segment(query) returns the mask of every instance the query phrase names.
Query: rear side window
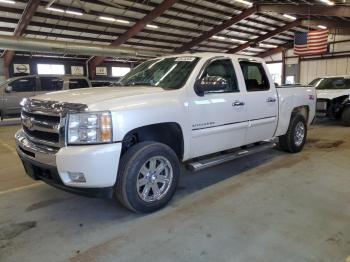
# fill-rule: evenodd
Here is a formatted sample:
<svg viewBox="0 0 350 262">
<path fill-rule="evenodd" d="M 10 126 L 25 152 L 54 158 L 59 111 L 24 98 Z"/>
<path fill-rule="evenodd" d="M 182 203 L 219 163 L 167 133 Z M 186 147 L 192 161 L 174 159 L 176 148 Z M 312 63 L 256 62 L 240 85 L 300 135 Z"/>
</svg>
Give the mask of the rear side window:
<svg viewBox="0 0 350 262">
<path fill-rule="evenodd" d="M 58 91 L 63 89 L 63 80 L 59 78 L 55 77 L 40 77 L 41 87 L 41 91 Z"/>
<path fill-rule="evenodd" d="M 69 89 L 75 89 L 84 88 L 88 88 L 89 86 L 88 82 L 86 81 L 88 80 L 82 79 L 70 79 L 69 82 Z"/>
<path fill-rule="evenodd" d="M 36 88 L 36 78 L 34 77 L 30 77 L 26 78 L 22 78 L 9 83 L 9 86 L 12 86 L 12 92 L 33 92 Z"/>
<path fill-rule="evenodd" d="M 248 92 L 262 91 L 266 91 L 270 89 L 270 85 L 264 69 L 262 65 L 263 64 L 258 63 L 245 61 L 241 61 L 240 64 L 244 76 L 246 87 Z"/>
</svg>

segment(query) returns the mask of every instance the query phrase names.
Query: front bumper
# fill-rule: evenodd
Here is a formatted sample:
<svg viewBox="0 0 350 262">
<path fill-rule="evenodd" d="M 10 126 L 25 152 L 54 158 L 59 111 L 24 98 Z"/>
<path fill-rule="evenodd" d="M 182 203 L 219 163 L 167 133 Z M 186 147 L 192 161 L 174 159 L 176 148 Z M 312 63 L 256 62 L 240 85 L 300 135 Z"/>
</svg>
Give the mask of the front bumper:
<svg viewBox="0 0 350 262">
<path fill-rule="evenodd" d="M 100 196 L 102 192 L 106 190 L 108 194 L 112 194 L 112 190 L 116 182 L 117 173 L 118 169 L 121 150 L 121 143 L 97 145 L 70 146 L 61 148 L 56 151 L 48 148 L 40 147 L 30 142 L 21 129 L 16 134 L 16 145 L 17 152 L 23 163 L 27 174 L 34 179 L 39 179 L 51 185 L 70 192 L 94 196 Z M 69 172 L 78 173 L 83 173 L 85 178 L 86 182 L 73 182 L 69 176 Z M 106 192 L 101 195 L 106 195 Z"/>
</svg>

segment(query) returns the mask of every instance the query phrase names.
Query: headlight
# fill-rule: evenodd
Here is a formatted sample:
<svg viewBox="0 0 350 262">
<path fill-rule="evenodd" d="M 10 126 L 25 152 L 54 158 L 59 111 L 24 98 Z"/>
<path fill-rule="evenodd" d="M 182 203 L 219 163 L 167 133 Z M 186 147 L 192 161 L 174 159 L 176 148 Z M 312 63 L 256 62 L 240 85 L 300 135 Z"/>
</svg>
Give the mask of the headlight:
<svg viewBox="0 0 350 262">
<path fill-rule="evenodd" d="M 108 143 L 112 142 L 112 121 L 110 112 L 87 112 L 85 113 L 75 113 L 69 114 L 68 121 L 68 125 L 67 140 L 68 144 L 85 144 L 104 143 Z"/>
</svg>

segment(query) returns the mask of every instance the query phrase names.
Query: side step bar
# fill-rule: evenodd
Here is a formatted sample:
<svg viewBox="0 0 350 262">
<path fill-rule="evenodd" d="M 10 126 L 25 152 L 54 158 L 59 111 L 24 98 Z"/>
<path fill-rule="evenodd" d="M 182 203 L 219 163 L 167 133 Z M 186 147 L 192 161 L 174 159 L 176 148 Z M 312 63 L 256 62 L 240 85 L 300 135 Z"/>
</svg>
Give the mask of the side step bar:
<svg viewBox="0 0 350 262">
<path fill-rule="evenodd" d="M 217 155 L 209 157 L 203 158 L 197 161 L 191 162 L 186 165 L 187 169 L 191 170 L 192 171 L 198 171 L 207 168 L 211 167 L 236 159 L 263 151 L 269 149 L 273 148 L 277 145 L 276 144 L 275 142 L 263 142 L 261 144 L 242 149 L 240 148 L 234 151 L 232 151 L 226 154 Z"/>
</svg>

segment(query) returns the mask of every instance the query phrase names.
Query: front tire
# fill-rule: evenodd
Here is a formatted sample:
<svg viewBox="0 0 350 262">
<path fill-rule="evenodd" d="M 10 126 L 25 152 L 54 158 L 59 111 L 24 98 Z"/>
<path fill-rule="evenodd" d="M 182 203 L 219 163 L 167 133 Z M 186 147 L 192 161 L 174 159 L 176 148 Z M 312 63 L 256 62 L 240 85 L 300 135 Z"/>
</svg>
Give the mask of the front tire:
<svg viewBox="0 0 350 262">
<path fill-rule="evenodd" d="M 279 137 L 279 145 L 281 149 L 287 152 L 293 153 L 297 153 L 301 151 L 303 148 L 305 144 L 307 135 L 307 126 L 305 118 L 300 114 L 295 114 L 297 115 L 292 116 L 287 133 L 284 135 Z"/>
<path fill-rule="evenodd" d="M 350 107 L 348 107 L 343 110 L 341 118 L 343 125 L 349 127 L 350 125 Z"/>
<path fill-rule="evenodd" d="M 127 208 L 133 211 L 143 213 L 149 213 L 162 208 L 171 200 L 177 188 L 180 172 L 179 162 L 177 156 L 173 150 L 165 144 L 154 142 L 142 142 L 132 147 L 122 156 L 117 179 L 116 194 L 119 201 Z"/>
</svg>

